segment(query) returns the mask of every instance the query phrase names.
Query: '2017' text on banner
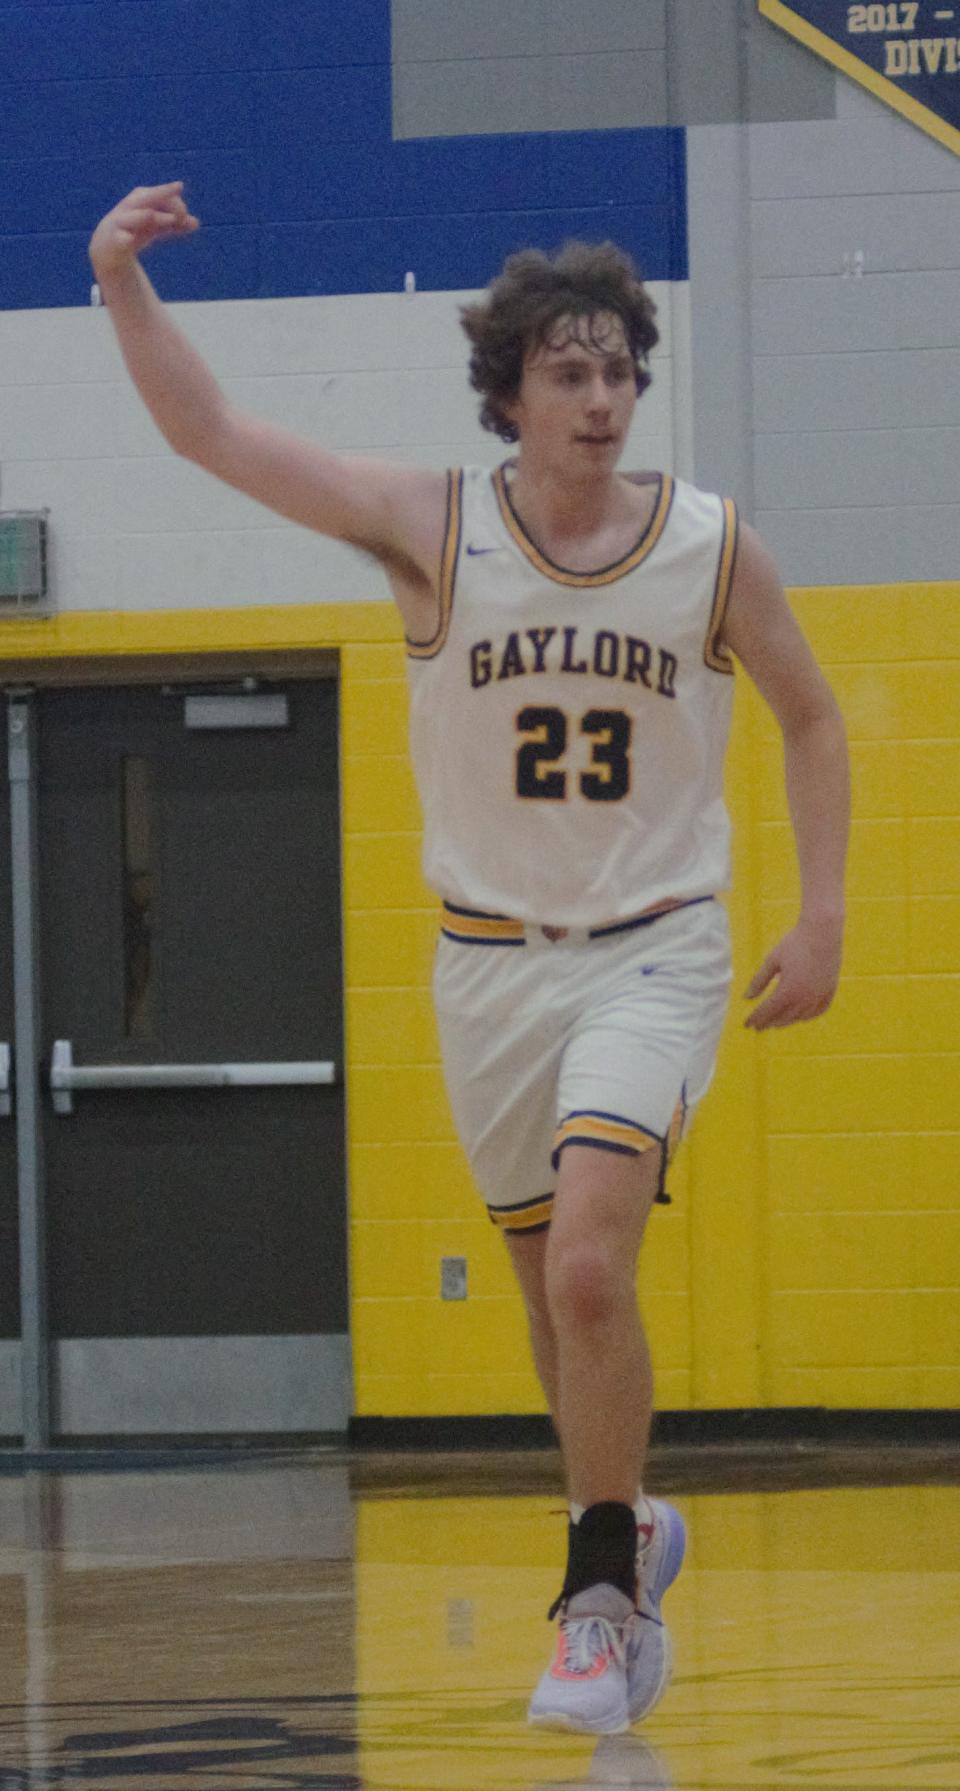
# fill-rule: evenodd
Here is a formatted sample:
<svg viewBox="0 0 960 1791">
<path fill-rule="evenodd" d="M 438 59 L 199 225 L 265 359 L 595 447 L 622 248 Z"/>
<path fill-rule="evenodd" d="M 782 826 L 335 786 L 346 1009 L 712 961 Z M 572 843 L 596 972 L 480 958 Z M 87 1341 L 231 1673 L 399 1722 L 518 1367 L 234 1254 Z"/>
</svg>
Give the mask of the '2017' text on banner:
<svg viewBox="0 0 960 1791">
<path fill-rule="evenodd" d="M 845 0 L 757 0 L 761 13 L 960 155 L 960 0 L 876 0 L 866 5 Z"/>
</svg>

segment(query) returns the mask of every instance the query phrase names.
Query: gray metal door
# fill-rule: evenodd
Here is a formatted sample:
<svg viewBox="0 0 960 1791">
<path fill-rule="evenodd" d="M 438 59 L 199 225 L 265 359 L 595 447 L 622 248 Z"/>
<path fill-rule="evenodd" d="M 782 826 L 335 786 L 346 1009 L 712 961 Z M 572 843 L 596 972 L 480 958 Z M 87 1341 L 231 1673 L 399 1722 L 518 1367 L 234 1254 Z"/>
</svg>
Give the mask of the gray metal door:
<svg viewBox="0 0 960 1791">
<path fill-rule="evenodd" d="M 0 1413 L 11 1406 L 17 1395 L 18 1353 L 14 1346 L 20 1334 L 18 1255 L 19 1233 L 15 1127 L 11 1089 L 14 1035 L 12 913 L 10 870 L 10 814 L 7 754 L 0 749 Z"/>
<path fill-rule="evenodd" d="M 43 1097 L 49 1327 L 54 1341 L 54 1429 L 60 1437 L 341 1431 L 350 1413 L 349 1387 L 336 682 L 321 680 L 257 692 L 140 688 L 53 690 L 37 695 L 41 1032 L 45 1066 L 61 1066 Z"/>
</svg>

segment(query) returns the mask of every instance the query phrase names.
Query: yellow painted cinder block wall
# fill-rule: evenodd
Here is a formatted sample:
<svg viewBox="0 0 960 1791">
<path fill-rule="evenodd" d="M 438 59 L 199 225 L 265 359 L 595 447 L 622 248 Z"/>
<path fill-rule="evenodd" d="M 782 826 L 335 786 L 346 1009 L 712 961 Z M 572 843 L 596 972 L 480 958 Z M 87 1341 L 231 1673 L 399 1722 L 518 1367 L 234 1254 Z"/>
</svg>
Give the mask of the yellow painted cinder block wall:
<svg viewBox="0 0 960 1791">
<path fill-rule="evenodd" d="M 960 1405 L 960 584 L 794 591 L 793 606 L 836 691 L 848 722 L 855 778 L 846 974 L 833 1012 L 816 1024 L 756 1038 L 743 1030 L 744 1005 L 735 992 L 713 1087 L 669 1180 L 675 1204 L 655 1212 L 640 1274 L 662 1409 L 799 1405 L 906 1407 Z M 339 649 L 342 679 L 343 842 L 352 1312 L 357 1415 L 398 1416 L 532 1412 L 543 1409 L 505 1252 L 472 1187 L 447 1111 L 429 995 L 438 906 L 419 875 L 419 812 L 406 755 L 406 695 L 402 644 L 391 605 L 349 603 L 257 609 L 70 614 L 6 629 L 10 658 L 115 656 L 119 672 L 134 655 L 328 647 Z M 732 924 L 737 992 L 796 913 L 796 883 L 776 729 L 746 679 L 739 676 L 728 785 L 735 835 Z M 440 1301 L 440 1258 L 467 1257 L 470 1295 L 464 1304 Z"/>
<path fill-rule="evenodd" d="M 960 1404 L 960 585 L 793 592 L 794 608 L 844 707 L 855 773 L 847 967 L 838 1003 L 824 1021 L 757 1039 L 743 1030 L 744 1005 L 735 994 L 714 1086 L 671 1177 L 674 1206 L 656 1211 L 640 1274 L 662 1409 L 767 1405 L 928 1406 Z M 343 644 L 344 873 L 353 1338 L 358 1416 L 529 1412 L 543 1410 L 504 1248 L 485 1217 L 455 1140 L 443 1088 L 429 993 L 437 904 L 419 876 L 419 812 L 405 751 L 406 695 L 400 642 Z M 795 913 L 797 887 L 776 728 L 741 675 L 728 771 L 735 830 L 735 882 L 730 905 L 738 991 Z M 440 1258 L 467 1257 L 470 1295 L 465 1304 L 440 1301 Z"/>
<path fill-rule="evenodd" d="M 797 611 L 834 685 L 849 726 L 855 795 L 850 866 L 849 938 L 845 978 L 835 1008 L 817 1025 L 771 1036 L 762 1052 L 761 1097 L 765 1119 L 765 1394 L 768 1404 L 931 1407 L 960 1404 L 960 586 L 798 593 Z M 763 915 L 773 931 L 791 906 L 796 885 L 782 796 L 765 749 L 759 820 Z M 769 723 L 758 716 L 758 737 L 772 745 Z"/>
</svg>

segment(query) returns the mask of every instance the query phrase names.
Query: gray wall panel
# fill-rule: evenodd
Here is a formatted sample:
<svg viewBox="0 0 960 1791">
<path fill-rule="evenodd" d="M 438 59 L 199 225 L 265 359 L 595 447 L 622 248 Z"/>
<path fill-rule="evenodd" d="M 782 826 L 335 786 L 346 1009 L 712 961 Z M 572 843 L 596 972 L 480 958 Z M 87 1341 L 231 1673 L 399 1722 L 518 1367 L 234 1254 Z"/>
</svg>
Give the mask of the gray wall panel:
<svg viewBox="0 0 960 1791">
<path fill-rule="evenodd" d="M 960 413 L 960 351 L 902 351 L 895 355 L 866 353 L 847 355 L 760 358 L 754 366 L 754 413 L 757 432 L 955 426 Z"/>
<path fill-rule="evenodd" d="M 393 0 L 394 133 L 397 138 L 520 131 L 625 128 L 647 125 L 727 123 L 743 119 L 830 118 L 834 115 L 836 84 L 833 70 L 759 15 L 754 0 L 598 0 L 469 0 Z M 668 43 L 670 63 L 668 101 L 666 61 Z"/>
<path fill-rule="evenodd" d="M 345 1431 L 352 1407 L 350 1343 L 346 1335 L 275 1336 L 191 1337 L 62 1340 L 56 1347 L 57 1375 L 56 1430 L 63 1435 L 297 1432 Z"/>
<path fill-rule="evenodd" d="M 960 267 L 960 194 L 924 194 L 762 201 L 752 205 L 752 253 L 756 277 L 842 272 L 844 255 L 857 250 L 864 252 L 866 272 L 889 270 L 916 271 Z"/>
<path fill-rule="evenodd" d="M 665 125 L 668 121 L 666 55 L 662 49 L 643 52 L 555 58 L 546 63 L 546 84 L 551 130 L 569 129 L 584 130 Z"/>
<path fill-rule="evenodd" d="M 803 124 L 757 125 L 750 133 L 750 193 L 755 200 L 876 194 L 954 192 L 960 190 L 960 157 L 892 113 L 882 110 L 865 120 L 838 120 Z"/>
<path fill-rule="evenodd" d="M 20 1434 L 22 1426 L 20 1342 L 0 1341 L 0 1438 Z"/>
<path fill-rule="evenodd" d="M 893 295 L 879 278 L 843 278 L 835 274 L 818 278 L 757 281 L 753 298 L 753 349 L 756 356 L 809 354 L 895 347 L 899 330 Z"/>
<path fill-rule="evenodd" d="M 761 437 L 756 468 L 757 509 L 827 510 L 832 508 L 952 504 L 957 500 L 960 459 L 960 428 L 894 428 L 887 430 L 770 434 Z"/>
<path fill-rule="evenodd" d="M 882 193 L 891 191 L 891 165 L 893 146 L 893 122 L 888 114 L 864 123 L 829 121 L 800 124 L 758 125 L 750 132 L 750 181 L 753 200 Z"/>
<path fill-rule="evenodd" d="M 890 116 L 890 108 L 860 83 L 838 74 L 837 81 L 837 103 L 836 114 L 839 119 L 860 123 Z"/>
<path fill-rule="evenodd" d="M 407 62 L 541 55 L 544 49 L 542 7 L 539 1 L 518 8 L 514 0 L 392 0 L 392 57 L 395 66 Z"/>
<path fill-rule="evenodd" d="M 752 369 L 750 335 L 750 268 L 744 131 L 737 125 L 692 128 L 688 133 L 688 207 L 690 246 L 694 476 L 702 486 L 735 497 L 749 519 L 753 506 Z"/>
<path fill-rule="evenodd" d="M 956 578 L 960 561 L 960 160 L 850 81 L 837 76 L 837 121 L 751 127 L 749 151 L 751 234 L 755 477 L 759 517 L 788 581 L 804 584 Z M 850 259 L 861 251 L 864 274 L 857 278 Z"/>
<path fill-rule="evenodd" d="M 525 57 L 664 47 L 666 0 L 593 0 L 589 8 L 577 0 L 492 0 L 392 0 L 392 53 L 394 63 L 482 58 Z"/>
<path fill-rule="evenodd" d="M 742 41 L 739 12 L 740 0 L 672 0 L 668 16 L 670 77 L 670 122 L 675 124 L 708 125 L 731 123 L 741 117 Z"/>
<path fill-rule="evenodd" d="M 543 7 L 547 33 L 546 49 L 589 52 L 597 50 L 664 48 L 667 36 L 667 12 L 676 0 L 590 0 L 590 4 L 584 4 L 584 0 L 539 0 Z M 486 0 L 476 0 L 482 6 Z"/>
<path fill-rule="evenodd" d="M 814 119 L 834 117 L 836 84 L 833 70 L 784 33 L 773 28 L 757 11 L 755 0 L 670 0 L 667 16 L 670 63 L 670 122 L 679 125 L 708 125 L 747 120 Z"/>
<path fill-rule="evenodd" d="M 960 191 L 960 158 L 943 144 L 895 115 L 891 118 L 894 140 L 894 146 L 890 164 L 890 190 L 897 192 L 910 191 L 921 192 Z"/>
<path fill-rule="evenodd" d="M 960 346 L 960 270 L 934 273 L 869 275 L 859 279 L 833 276 L 761 281 L 756 284 L 753 310 L 754 352 L 759 355 L 912 348 L 944 348 Z"/>
<path fill-rule="evenodd" d="M 955 581 L 960 560 L 960 509 L 954 506 L 914 508 L 843 509 L 810 511 L 761 511 L 757 517 L 757 527 L 773 553 L 787 585 L 864 584 L 934 580 Z"/>
<path fill-rule="evenodd" d="M 662 51 L 488 60 L 476 59 L 439 64 L 420 62 L 397 64 L 394 70 L 394 132 L 395 138 L 570 130 L 575 131 L 664 125 L 667 117 L 665 56 Z"/>
<path fill-rule="evenodd" d="M 62 1340 L 55 1344 L 55 1431 L 62 1435 L 131 1435 L 345 1431 L 352 1408 L 351 1353 L 347 1335 Z M 16 1434 L 20 1427 L 20 1343 L 0 1344 L 0 1435 Z"/>
<path fill-rule="evenodd" d="M 746 47 L 747 63 L 747 118 L 752 121 L 785 121 L 801 119 L 833 118 L 836 106 L 836 76 L 832 67 L 760 15 L 754 0 L 744 0 L 749 18 Z"/>
</svg>

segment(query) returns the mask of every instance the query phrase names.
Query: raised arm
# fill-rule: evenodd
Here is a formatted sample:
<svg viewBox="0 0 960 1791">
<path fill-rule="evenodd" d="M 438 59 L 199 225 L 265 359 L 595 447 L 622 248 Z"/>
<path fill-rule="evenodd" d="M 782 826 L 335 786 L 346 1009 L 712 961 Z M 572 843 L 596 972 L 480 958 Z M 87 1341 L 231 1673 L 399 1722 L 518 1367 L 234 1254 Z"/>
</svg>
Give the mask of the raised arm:
<svg viewBox="0 0 960 1791">
<path fill-rule="evenodd" d="M 380 559 L 389 575 L 409 633 L 418 639 L 429 633 L 445 514 L 446 482 L 443 474 L 378 461 L 343 458 L 276 425 L 233 408 L 211 372 L 161 302 L 137 257 L 151 245 L 194 233 L 200 226 L 183 199 L 183 182 L 131 191 L 99 224 L 90 242 L 90 258 L 131 378 L 163 435 L 174 451 L 291 520 L 354 545 Z"/>
<path fill-rule="evenodd" d="M 777 986 L 746 1022 L 757 1030 L 819 1017 L 830 1005 L 839 979 L 844 921 L 844 881 L 850 806 L 849 771 L 845 729 L 838 705 L 791 611 L 771 557 L 752 528 L 742 528 L 735 577 L 722 635 L 772 710 L 783 733 L 786 787 L 800 871 L 801 903 L 797 925 L 769 954 L 745 993 L 754 999 L 777 977 Z"/>
</svg>

